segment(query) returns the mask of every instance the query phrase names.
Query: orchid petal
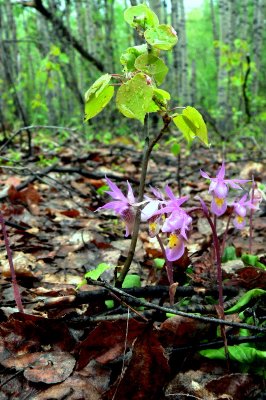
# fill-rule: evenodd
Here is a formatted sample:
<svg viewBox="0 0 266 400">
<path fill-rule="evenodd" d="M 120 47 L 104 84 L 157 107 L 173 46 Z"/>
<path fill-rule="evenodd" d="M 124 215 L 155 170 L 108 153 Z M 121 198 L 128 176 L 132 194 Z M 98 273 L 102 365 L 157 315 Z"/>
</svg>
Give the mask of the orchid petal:
<svg viewBox="0 0 266 400">
<path fill-rule="evenodd" d="M 201 176 L 207 179 L 212 179 L 207 173 L 202 170 L 200 170 Z"/>
<path fill-rule="evenodd" d="M 183 256 L 185 248 L 184 243 L 184 242 L 181 236 L 177 235 L 174 233 L 172 233 L 169 237 L 169 241 L 165 251 L 166 253 L 166 257 L 168 261 L 173 261 L 177 260 Z"/>
<path fill-rule="evenodd" d="M 128 208 L 128 207 L 124 202 L 120 201 L 112 201 L 105 204 L 105 205 L 96 209 L 95 211 L 98 211 L 104 209 L 110 209 L 114 210 L 117 214 L 121 215 L 122 212 Z"/>
<path fill-rule="evenodd" d="M 216 176 L 218 180 L 223 180 L 225 175 L 225 163 L 223 159 L 222 164 L 220 168 L 219 171 Z"/>
<path fill-rule="evenodd" d="M 115 183 L 110 180 L 110 179 L 106 177 L 106 181 L 111 190 L 112 191 L 107 191 L 108 194 L 115 199 L 122 200 L 126 202 L 128 201 L 122 192 Z"/>
<path fill-rule="evenodd" d="M 211 178 L 210 186 L 209 187 L 209 191 L 210 193 L 215 190 L 217 183 L 216 178 Z"/>
<path fill-rule="evenodd" d="M 158 210 L 158 205 L 159 207 L 160 201 L 158 200 L 152 200 L 142 209 L 141 214 L 141 218 L 144 222 L 148 220 L 153 216 L 155 215 Z"/>
<path fill-rule="evenodd" d="M 127 180 L 128 190 L 127 198 L 130 204 L 136 203 L 135 202 L 135 197 L 131 186 L 129 182 Z"/>
<path fill-rule="evenodd" d="M 219 198 L 214 196 L 211 203 L 211 210 L 216 216 L 220 216 L 224 214 L 227 208 L 227 203 L 225 198 Z"/>
<path fill-rule="evenodd" d="M 125 237 L 130 236 L 128 235 L 132 234 L 133 228 L 134 228 L 135 214 L 132 210 L 133 210 L 132 207 L 125 210 L 124 211 L 121 216 L 123 221 L 124 221 L 126 226 L 126 230 Z"/>
<path fill-rule="evenodd" d="M 174 194 L 169 186 L 170 185 L 166 185 L 165 187 L 165 191 L 167 195 L 170 199 L 175 201 L 176 200 L 176 196 L 175 198 Z"/>
<path fill-rule="evenodd" d="M 235 227 L 235 228 L 240 229 L 244 228 L 244 227 L 246 223 L 245 218 L 241 216 L 236 216 L 233 221 L 233 223 Z"/>
<path fill-rule="evenodd" d="M 216 197 L 220 198 L 224 198 L 226 197 L 228 193 L 228 189 L 226 185 L 221 181 L 218 181 L 216 185 L 214 190 L 213 190 Z"/>
</svg>

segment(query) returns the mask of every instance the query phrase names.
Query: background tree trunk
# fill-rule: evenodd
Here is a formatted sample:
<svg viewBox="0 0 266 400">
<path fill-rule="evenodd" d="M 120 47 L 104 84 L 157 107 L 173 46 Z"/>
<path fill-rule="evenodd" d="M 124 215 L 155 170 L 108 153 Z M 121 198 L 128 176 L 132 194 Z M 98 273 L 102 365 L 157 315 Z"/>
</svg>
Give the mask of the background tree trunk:
<svg viewBox="0 0 266 400">
<path fill-rule="evenodd" d="M 217 23 L 214 6 L 213 0 L 210 0 L 211 19 L 212 23 L 213 40 L 217 43 L 218 43 L 219 37 L 218 32 Z M 217 67 L 218 69 L 219 63 L 219 50 L 217 45 L 215 45 L 214 48 L 214 54 L 216 62 Z"/>
<path fill-rule="evenodd" d="M 219 31 L 219 57 L 218 80 L 217 101 L 218 111 L 219 109 L 218 127 L 219 131 L 226 137 L 230 130 L 232 126 L 232 117 L 230 104 L 229 99 L 229 75 L 227 65 L 227 59 L 226 54 L 230 49 L 231 25 L 230 11 L 229 4 L 229 0 L 219 0 L 219 22 L 220 26 Z"/>
<path fill-rule="evenodd" d="M 253 78 L 252 89 L 254 97 L 258 95 L 259 81 L 258 77 L 261 64 L 261 54 L 263 39 L 263 26 L 265 15 L 265 8 L 266 10 L 265 0 L 254 0 L 254 6 L 253 29 L 253 53 L 254 61 L 256 65 L 256 69 Z"/>
<path fill-rule="evenodd" d="M 185 106 L 189 105 L 190 99 L 189 87 L 188 82 L 188 69 L 187 48 L 186 25 L 186 19 L 185 15 L 184 2 L 183 0 L 179 0 L 180 8 L 180 44 L 179 42 L 181 57 L 181 79 L 180 83 L 181 87 L 181 100 L 184 106 Z"/>
</svg>

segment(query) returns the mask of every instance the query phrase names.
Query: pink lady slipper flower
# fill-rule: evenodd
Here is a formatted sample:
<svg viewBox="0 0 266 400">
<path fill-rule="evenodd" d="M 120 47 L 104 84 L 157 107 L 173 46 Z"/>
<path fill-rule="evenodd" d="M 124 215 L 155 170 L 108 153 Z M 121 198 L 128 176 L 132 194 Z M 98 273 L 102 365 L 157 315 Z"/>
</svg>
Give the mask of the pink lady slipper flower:
<svg viewBox="0 0 266 400">
<path fill-rule="evenodd" d="M 233 203 L 232 205 L 234 208 L 233 213 L 234 211 L 235 217 L 233 223 L 235 227 L 235 228 L 240 229 L 244 228 L 246 221 L 245 219 L 247 211 L 247 207 L 251 209 L 256 209 L 256 207 L 250 202 L 252 201 L 246 201 L 247 197 L 247 194 L 245 194 L 240 200 Z"/>
<path fill-rule="evenodd" d="M 211 181 L 209 189 L 209 193 L 213 192 L 213 197 L 211 205 L 211 210 L 215 215 L 220 216 L 226 212 L 227 206 L 226 198 L 228 194 L 228 186 L 234 189 L 238 189 L 242 190 L 241 186 L 236 183 L 244 184 L 250 180 L 234 179 L 224 179 L 225 175 L 225 164 L 223 160 L 222 165 L 217 174 L 215 178 L 211 178 L 205 171 L 200 170 L 201 176 Z"/>
<path fill-rule="evenodd" d="M 124 222 L 126 226 L 126 232 L 125 237 L 129 236 L 132 232 L 134 224 L 135 216 L 135 211 L 134 207 L 135 203 L 135 199 L 132 188 L 129 182 L 127 180 L 128 190 L 127 197 L 122 192 L 117 186 L 116 184 L 106 177 L 106 181 L 109 186 L 111 190 L 106 192 L 112 197 L 114 201 L 111 201 L 105 204 L 104 206 L 97 208 L 96 212 L 103 209 L 110 209 L 114 211 Z"/>
</svg>

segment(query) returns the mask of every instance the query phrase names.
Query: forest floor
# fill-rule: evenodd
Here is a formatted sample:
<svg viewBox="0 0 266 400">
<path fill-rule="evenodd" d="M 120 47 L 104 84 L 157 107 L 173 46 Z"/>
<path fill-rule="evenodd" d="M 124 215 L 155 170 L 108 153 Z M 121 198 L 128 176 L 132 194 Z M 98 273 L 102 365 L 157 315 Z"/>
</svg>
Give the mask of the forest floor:
<svg viewBox="0 0 266 400">
<path fill-rule="evenodd" d="M 101 262 L 120 269 L 124 262 L 131 239 L 124 238 L 124 226 L 111 212 L 93 212 L 109 198 L 101 190 L 105 175 L 126 191 L 125 181 L 129 180 L 136 193 L 140 177 L 141 153 L 129 145 L 119 144 L 119 140 L 111 145 L 93 144 L 91 149 L 82 151 L 79 143 L 68 143 L 57 155 L 59 161 L 49 166 L 41 166 L 40 149 L 34 149 L 35 156 L 22 162 L 17 167 L 5 165 L 1 170 L 0 197 L 1 212 L 7 223 L 8 234 L 25 313 L 18 313 L 15 305 L 4 241 L 0 236 L 1 289 L 0 299 L 0 399 L 69 399 L 109 400 L 218 399 L 266 399 L 262 374 L 266 366 L 262 358 L 227 362 L 222 359 L 210 359 L 200 354 L 198 350 L 222 348 L 224 343 L 217 336 L 217 324 L 207 320 L 190 318 L 183 315 L 167 318 L 165 311 L 152 309 L 151 304 L 169 307 L 167 273 L 153 261 L 163 256 L 154 239 L 149 238 L 146 226 L 142 225 L 130 275 L 139 276 L 141 283 L 133 279 L 137 287 L 129 283 L 125 296 L 111 291 L 108 285 L 113 285 L 114 269 L 109 269 L 101 276 L 104 287 L 86 284 L 76 291 L 86 272 L 95 269 Z M 265 317 L 265 302 L 266 272 L 260 265 L 266 264 L 265 245 L 266 214 L 263 206 L 254 214 L 252 251 L 261 267 L 251 265 L 242 257 L 249 249 L 249 226 L 239 232 L 230 225 L 227 246 L 235 246 L 237 259 L 228 259 L 223 265 L 224 290 L 227 307 L 232 307 L 248 292 L 252 293 L 248 302 L 242 302 L 235 313 L 226 315 L 226 320 L 241 323 L 240 314 L 243 310 L 249 324 L 261 326 Z M 211 231 L 204 219 L 195 216 L 184 257 L 174 264 L 174 279 L 178 284 L 175 297 L 175 310 L 218 319 L 216 275 L 213 263 Z M 163 188 L 167 181 L 175 194 L 190 195 L 189 207 L 198 205 L 196 198 L 198 194 L 209 204 L 208 182 L 200 176 L 200 168 L 215 177 L 222 160 L 221 153 L 195 146 L 190 154 L 182 153 L 180 162 L 166 151 L 156 150 L 152 155 L 147 176 L 147 186 Z M 266 183 L 263 155 L 253 149 L 244 148 L 241 152 L 241 160 L 228 162 L 226 168 L 226 178 L 254 179 Z M 263 350 L 263 333 L 241 329 L 236 326 L 226 326 L 228 345 L 240 347 L 238 340 L 241 335 L 251 337 L 244 345 Z M 217 228 L 221 239 L 227 221 L 227 214 L 219 219 Z M 150 304 L 145 307 L 140 307 L 128 296 L 128 292 Z"/>
</svg>

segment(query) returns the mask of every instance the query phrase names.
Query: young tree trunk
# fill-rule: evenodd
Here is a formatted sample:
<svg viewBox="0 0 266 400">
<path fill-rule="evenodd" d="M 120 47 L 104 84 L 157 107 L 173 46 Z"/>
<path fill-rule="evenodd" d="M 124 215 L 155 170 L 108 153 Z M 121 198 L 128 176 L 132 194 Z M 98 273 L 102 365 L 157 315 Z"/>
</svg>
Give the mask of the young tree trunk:
<svg viewBox="0 0 266 400">
<path fill-rule="evenodd" d="M 172 51 L 173 57 L 172 75 L 171 80 L 171 86 L 175 89 L 172 91 L 174 99 L 181 101 L 181 89 L 180 85 L 181 81 L 181 61 L 180 38 L 180 30 L 179 15 L 178 0 L 171 0 L 171 23 L 174 29 L 176 30 L 178 38 L 178 42 L 176 46 L 174 46 Z"/>
<path fill-rule="evenodd" d="M 259 86 L 259 74 L 261 63 L 261 55 L 263 40 L 263 27 L 265 15 L 265 10 L 266 6 L 265 4 L 265 0 L 254 0 L 254 6 L 253 29 L 253 55 L 254 61 L 256 65 L 256 69 L 253 76 L 252 91 L 254 96 L 258 96 Z"/>
<path fill-rule="evenodd" d="M 168 18 L 167 3 L 167 1 L 166 0 L 162 0 L 162 21 L 161 23 L 165 24 L 169 23 Z"/>
<path fill-rule="evenodd" d="M 195 59 L 192 60 L 191 69 L 191 73 L 190 86 L 190 90 L 191 96 L 190 103 L 192 106 L 197 104 L 197 97 L 196 72 L 196 64 Z"/>
<path fill-rule="evenodd" d="M 217 24 L 215 12 L 213 0 L 210 0 L 211 17 L 212 23 L 213 40 L 217 43 L 218 43 L 219 38 Z M 218 70 L 219 62 L 219 50 L 217 46 L 214 46 L 214 54 L 216 62 L 217 68 Z"/>
<path fill-rule="evenodd" d="M 149 3 L 151 9 L 155 12 L 159 19 L 160 23 L 163 23 L 162 14 L 162 7 L 161 0 L 150 0 Z"/>
<path fill-rule="evenodd" d="M 230 23 L 230 17 L 229 0 L 219 0 L 219 21 L 220 19 L 219 40 L 220 45 L 219 48 L 219 58 L 218 79 L 218 83 L 217 104 L 219 112 L 218 125 L 219 130 L 225 137 L 228 136 L 230 130 L 232 126 L 232 120 L 231 109 L 229 99 L 229 76 L 227 68 L 227 59 L 225 55 L 226 51 L 230 50 L 230 35 L 231 30 Z"/>
<path fill-rule="evenodd" d="M 114 0 L 104 0 L 105 16 L 105 58 L 106 62 L 105 69 L 110 72 L 115 73 L 114 47 L 114 37 L 113 33 L 114 17 Z"/>
<path fill-rule="evenodd" d="M 12 40 L 12 44 L 10 46 L 10 53 L 11 57 L 10 64 L 10 70 L 13 76 L 18 76 L 19 72 L 19 52 L 17 40 L 17 35 L 16 24 L 14 19 L 12 7 L 12 3 L 8 1 L 4 3 L 6 9 L 7 21 L 6 38 Z"/>
<path fill-rule="evenodd" d="M 180 38 L 181 60 L 181 84 L 182 82 L 181 91 L 181 98 L 184 105 L 188 105 L 190 102 L 190 97 L 188 81 L 188 69 L 187 48 L 186 27 L 186 22 L 184 6 L 184 2 L 183 0 L 179 0 L 180 4 L 180 32 L 181 30 Z"/>
<path fill-rule="evenodd" d="M 248 1 L 250 0 L 242 0 L 240 9 L 239 20 L 239 36 L 241 40 L 247 41 L 248 37 Z"/>
<path fill-rule="evenodd" d="M 94 19 L 95 5 L 93 0 L 87 0 L 84 11 L 85 13 L 84 28 L 84 32 L 86 32 L 85 44 L 86 43 L 87 44 L 87 48 L 90 53 L 94 56 L 95 56 L 96 52 L 96 43 L 95 36 L 96 36 Z"/>
</svg>

